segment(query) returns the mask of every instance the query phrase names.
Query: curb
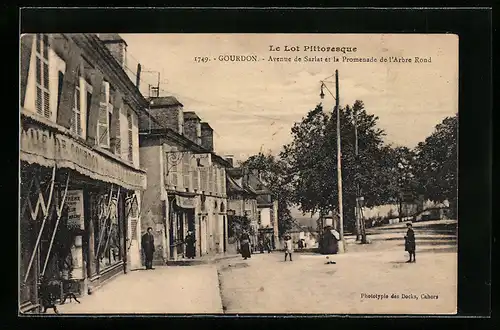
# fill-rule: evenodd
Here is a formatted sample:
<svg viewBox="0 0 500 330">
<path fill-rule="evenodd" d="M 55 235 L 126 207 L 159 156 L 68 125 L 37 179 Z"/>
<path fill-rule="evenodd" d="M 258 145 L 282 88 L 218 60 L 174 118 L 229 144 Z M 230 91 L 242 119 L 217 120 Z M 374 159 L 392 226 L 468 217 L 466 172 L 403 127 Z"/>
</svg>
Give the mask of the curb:
<svg viewBox="0 0 500 330">
<path fill-rule="evenodd" d="M 211 258 L 203 259 L 181 260 L 170 260 L 166 262 L 167 267 L 168 266 L 194 266 L 199 265 L 216 264 L 216 263 L 221 261 L 238 257 L 240 255 L 230 255 L 228 256 L 224 256 Z"/>
</svg>

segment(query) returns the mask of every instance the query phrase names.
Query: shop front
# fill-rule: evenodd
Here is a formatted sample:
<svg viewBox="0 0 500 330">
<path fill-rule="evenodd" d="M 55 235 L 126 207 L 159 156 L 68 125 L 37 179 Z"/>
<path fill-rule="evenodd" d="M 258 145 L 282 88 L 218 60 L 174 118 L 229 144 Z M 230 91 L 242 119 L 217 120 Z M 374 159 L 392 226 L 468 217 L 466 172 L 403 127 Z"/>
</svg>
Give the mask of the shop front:
<svg viewBox="0 0 500 330">
<path fill-rule="evenodd" d="M 84 295 L 116 275 L 125 272 L 128 258 L 126 246 L 128 228 L 126 200 L 138 190 L 145 189 L 146 179 L 144 172 L 121 163 L 114 158 L 87 146 L 82 142 L 74 140 L 56 128 L 42 125 L 30 120 L 24 121 L 21 133 L 20 226 L 20 312 L 37 312 L 39 308 L 40 288 L 48 281 L 60 283 L 62 294 L 69 291 L 77 295 Z"/>
<path fill-rule="evenodd" d="M 177 260 L 186 256 L 186 243 L 185 239 L 189 231 L 190 233 L 191 231 L 196 239 L 198 231 L 195 220 L 196 194 L 184 193 L 176 192 L 168 195 L 169 205 L 168 224 L 169 240 L 170 244 L 169 249 L 169 260 Z M 195 256 L 198 249 L 195 247 Z"/>
</svg>

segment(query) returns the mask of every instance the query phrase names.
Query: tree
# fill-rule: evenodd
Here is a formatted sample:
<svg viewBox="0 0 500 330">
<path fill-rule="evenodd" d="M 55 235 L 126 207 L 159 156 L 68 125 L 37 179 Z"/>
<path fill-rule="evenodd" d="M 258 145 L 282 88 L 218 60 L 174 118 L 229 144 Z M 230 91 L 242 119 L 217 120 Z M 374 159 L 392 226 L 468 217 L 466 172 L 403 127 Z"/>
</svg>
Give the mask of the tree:
<svg viewBox="0 0 500 330">
<path fill-rule="evenodd" d="M 250 157 L 245 161 L 241 163 L 241 167 L 245 167 L 251 170 L 256 170 L 263 182 L 272 193 L 273 200 L 278 200 L 278 230 L 280 237 L 287 231 L 291 229 L 292 225 L 293 217 L 291 216 L 290 209 L 292 197 L 291 183 L 285 163 L 271 154 L 266 155 L 262 153 Z"/>
<path fill-rule="evenodd" d="M 228 232 L 228 236 L 233 237 L 234 237 L 238 240 L 244 231 L 247 231 L 250 235 L 254 235 L 253 230 L 250 224 L 250 219 L 246 216 L 231 216 L 228 225 L 229 225 Z"/>
<path fill-rule="evenodd" d="M 384 147 L 383 156 L 384 154 L 384 160 L 379 172 L 383 176 L 384 184 L 382 190 L 385 200 L 390 203 L 396 203 L 398 207 L 399 220 L 402 221 L 403 215 L 403 204 L 415 200 L 417 196 L 417 182 L 414 174 L 416 158 L 414 151 L 406 147 L 393 147 L 389 145 Z"/>
<path fill-rule="evenodd" d="M 437 202 L 449 201 L 452 214 L 456 216 L 456 208 L 458 196 L 458 162 L 457 158 L 458 122 L 458 113 L 454 116 L 445 118 L 440 124 L 436 125 L 434 132 L 416 147 L 416 173 L 420 188 L 419 191 L 425 198 Z"/>
<path fill-rule="evenodd" d="M 336 127 L 337 116 L 324 112 L 321 104 L 307 114 L 300 123 L 296 123 L 291 129 L 293 141 L 284 147 L 281 157 L 291 171 L 294 192 L 293 201 L 298 204 L 303 212 L 327 212 L 338 209 L 337 174 L 337 148 Z M 381 191 L 381 167 L 380 162 L 383 158 L 383 141 L 384 131 L 376 127 L 379 118 L 366 112 L 363 102 L 358 100 L 352 107 L 348 106 L 340 110 L 341 124 L 343 196 L 345 225 L 352 230 L 355 223 L 354 211 L 356 194 L 356 183 L 359 183 L 361 193 L 365 199 L 365 205 L 369 206 L 381 204 L 386 196 Z M 354 127 L 354 113 L 356 113 L 356 118 L 358 149 L 358 158 L 355 157 L 355 147 L 356 137 Z"/>
</svg>

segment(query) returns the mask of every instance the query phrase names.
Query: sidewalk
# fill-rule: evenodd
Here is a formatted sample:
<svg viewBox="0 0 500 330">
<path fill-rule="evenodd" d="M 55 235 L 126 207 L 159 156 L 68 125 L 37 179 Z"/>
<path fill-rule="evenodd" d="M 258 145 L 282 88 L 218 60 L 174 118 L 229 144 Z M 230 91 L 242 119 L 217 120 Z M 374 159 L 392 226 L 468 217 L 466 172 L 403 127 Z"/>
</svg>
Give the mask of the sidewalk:
<svg viewBox="0 0 500 330">
<path fill-rule="evenodd" d="M 191 267 L 157 267 L 153 270 L 139 270 L 121 275 L 95 292 L 91 295 L 82 297 L 80 305 L 74 301 L 58 306 L 59 314 L 104 314 L 127 313 L 148 313 L 171 314 L 179 313 L 196 314 L 214 314 L 223 313 L 216 267 L 212 265 L 198 265 Z"/>
</svg>

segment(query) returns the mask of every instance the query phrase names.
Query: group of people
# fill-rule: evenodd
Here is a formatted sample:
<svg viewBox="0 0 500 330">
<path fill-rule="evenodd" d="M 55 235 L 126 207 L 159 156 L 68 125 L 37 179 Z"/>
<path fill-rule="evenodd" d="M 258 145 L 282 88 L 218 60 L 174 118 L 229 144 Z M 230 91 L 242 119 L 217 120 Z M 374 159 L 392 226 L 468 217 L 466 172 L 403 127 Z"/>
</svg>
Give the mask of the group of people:
<svg viewBox="0 0 500 330">
<path fill-rule="evenodd" d="M 142 237 L 141 245 L 144 255 L 146 269 L 153 269 L 153 257 L 155 250 L 153 230 L 150 226 Z M 404 238 L 405 240 L 405 249 L 409 254 L 409 259 L 407 263 L 416 262 L 415 255 L 416 246 L 415 239 L 415 235 L 411 223 L 407 223 L 407 232 Z M 244 231 L 240 238 L 240 252 L 244 260 L 251 258 L 252 250 L 251 251 L 250 235 Z M 195 247 L 196 239 L 193 231 L 189 231 L 184 240 L 184 244 L 186 244 L 186 257 L 190 259 L 195 259 Z M 288 258 L 292 262 L 293 246 L 293 241 L 291 235 L 287 233 L 283 236 L 285 257 L 286 262 Z M 338 232 L 329 228 L 329 230 L 325 230 L 326 236 L 331 243 L 337 243 L 339 239 Z M 270 253 L 272 248 L 269 238 L 259 240 L 259 247 L 262 254 L 265 249 Z M 323 244 L 327 246 L 333 246 L 334 253 L 337 253 L 337 244 Z M 300 243 L 303 241 L 299 240 L 299 248 L 301 248 Z"/>
<path fill-rule="evenodd" d="M 142 236 L 141 245 L 144 256 L 146 270 L 153 269 L 153 259 L 155 248 L 153 230 L 151 227 L 148 227 L 147 232 Z M 188 231 L 188 232 L 183 242 L 186 246 L 186 251 L 185 256 L 189 259 L 194 259 L 196 255 L 195 252 L 195 246 L 196 240 L 195 235 L 193 231 Z"/>
</svg>

